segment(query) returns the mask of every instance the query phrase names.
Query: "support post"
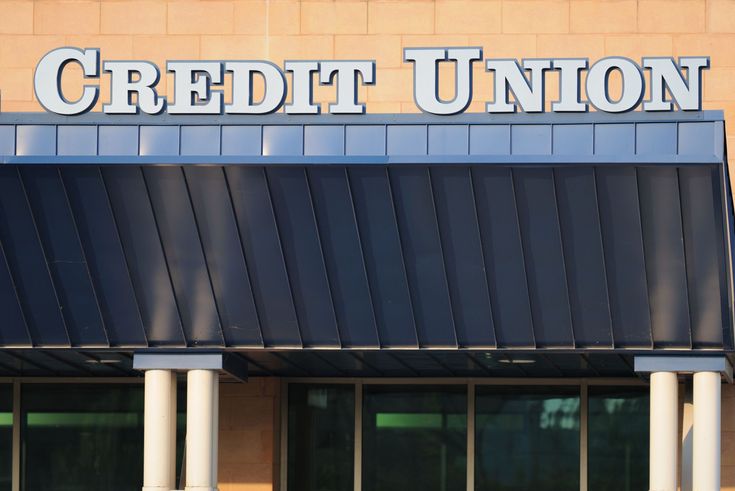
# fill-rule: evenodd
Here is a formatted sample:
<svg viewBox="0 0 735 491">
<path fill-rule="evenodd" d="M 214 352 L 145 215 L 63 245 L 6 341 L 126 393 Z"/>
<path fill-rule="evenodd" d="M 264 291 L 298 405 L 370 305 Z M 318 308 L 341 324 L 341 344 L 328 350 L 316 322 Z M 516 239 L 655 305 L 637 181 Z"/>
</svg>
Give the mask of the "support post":
<svg viewBox="0 0 735 491">
<path fill-rule="evenodd" d="M 696 372 L 693 376 L 693 399 L 694 403 L 693 412 L 693 488 L 697 491 L 720 491 L 720 461 L 721 397 L 721 375 L 716 372 Z"/>
<path fill-rule="evenodd" d="M 650 478 L 649 487 L 650 491 L 677 491 L 677 456 L 679 444 L 678 439 L 678 387 L 677 374 L 673 372 L 653 372 L 650 378 Z"/>
<path fill-rule="evenodd" d="M 175 375 L 171 370 L 159 369 L 145 371 L 144 408 L 144 462 L 143 491 L 170 491 L 175 487 L 173 468 L 175 468 L 175 424 L 170 419 L 176 415 L 175 380 Z"/>
<path fill-rule="evenodd" d="M 207 369 L 188 370 L 187 379 L 187 428 L 186 451 L 186 491 L 217 491 L 216 483 L 212 481 L 216 476 L 214 468 L 217 459 L 214 430 L 214 421 L 215 415 L 218 411 L 218 404 L 215 400 L 215 387 L 218 382 L 218 371 Z"/>
</svg>

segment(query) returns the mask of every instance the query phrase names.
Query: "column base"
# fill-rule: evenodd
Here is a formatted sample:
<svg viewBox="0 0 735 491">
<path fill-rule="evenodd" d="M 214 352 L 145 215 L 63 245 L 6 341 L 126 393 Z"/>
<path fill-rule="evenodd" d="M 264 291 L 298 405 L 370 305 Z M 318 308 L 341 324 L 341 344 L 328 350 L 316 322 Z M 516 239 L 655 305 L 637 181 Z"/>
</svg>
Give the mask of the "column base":
<svg viewBox="0 0 735 491">
<path fill-rule="evenodd" d="M 141 491 L 172 491 L 169 486 L 143 486 Z"/>
<path fill-rule="evenodd" d="M 184 490 L 185 491 L 219 491 L 217 487 L 199 486 L 186 486 Z"/>
</svg>

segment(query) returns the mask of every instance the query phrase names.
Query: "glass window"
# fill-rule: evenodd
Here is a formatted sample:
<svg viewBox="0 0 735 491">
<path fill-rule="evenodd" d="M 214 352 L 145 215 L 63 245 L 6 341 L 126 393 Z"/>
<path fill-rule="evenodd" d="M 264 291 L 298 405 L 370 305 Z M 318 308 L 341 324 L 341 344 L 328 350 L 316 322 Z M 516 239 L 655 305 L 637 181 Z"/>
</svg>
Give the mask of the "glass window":
<svg viewBox="0 0 735 491">
<path fill-rule="evenodd" d="M 579 415 L 580 404 L 579 387 L 478 387 L 476 389 L 476 447 L 475 475 L 477 491 L 579 491 L 579 455 L 580 450 Z"/>
<path fill-rule="evenodd" d="M 12 446 L 13 392 L 12 385 L 8 384 L 0 385 L 0 491 L 9 491 L 13 488 L 11 482 L 12 476 Z"/>
<path fill-rule="evenodd" d="M 27 491 L 98 491 L 104 489 L 120 491 L 139 491 L 142 482 L 143 426 L 144 388 L 142 384 L 80 384 L 23 384 L 22 389 L 21 415 L 22 433 L 22 490 Z M 181 450 L 184 441 L 180 426 L 177 444 Z M 185 411 L 179 396 L 178 410 Z"/>
<path fill-rule="evenodd" d="M 467 390 L 465 386 L 396 386 L 373 385 L 364 387 L 362 479 L 363 491 L 464 491 L 466 487 L 466 472 Z"/>
<path fill-rule="evenodd" d="M 647 387 L 589 387 L 588 418 L 588 477 L 589 489 L 597 491 L 643 491 L 648 489 L 649 392 Z"/>
<path fill-rule="evenodd" d="M 288 395 L 288 489 L 295 491 L 348 491 L 354 488 L 354 460 L 355 390 L 353 385 L 322 385 L 290 384 Z"/>
</svg>

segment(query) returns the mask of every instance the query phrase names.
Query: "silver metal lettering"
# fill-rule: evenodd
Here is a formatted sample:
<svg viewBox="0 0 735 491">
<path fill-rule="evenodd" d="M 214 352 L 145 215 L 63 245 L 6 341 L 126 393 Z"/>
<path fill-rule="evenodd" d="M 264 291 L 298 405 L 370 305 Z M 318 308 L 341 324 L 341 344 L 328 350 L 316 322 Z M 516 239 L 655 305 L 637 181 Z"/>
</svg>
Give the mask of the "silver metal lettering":
<svg viewBox="0 0 735 491">
<path fill-rule="evenodd" d="M 82 67 L 85 78 L 98 78 L 100 54 L 98 49 L 59 48 L 47 53 L 39 62 L 34 73 L 34 90 L 39 103 L 48 111 L 63 115 L 77 115 L 90 111 L 97 101 L 99 94 L 99 88 L 95 85 L 85 85 L 81 97 L 76 101 L 71 101 L 65 98 L 61 89 L 61 78 L 64 68 L 70 63 L 77 63 Z"/>
</svg>

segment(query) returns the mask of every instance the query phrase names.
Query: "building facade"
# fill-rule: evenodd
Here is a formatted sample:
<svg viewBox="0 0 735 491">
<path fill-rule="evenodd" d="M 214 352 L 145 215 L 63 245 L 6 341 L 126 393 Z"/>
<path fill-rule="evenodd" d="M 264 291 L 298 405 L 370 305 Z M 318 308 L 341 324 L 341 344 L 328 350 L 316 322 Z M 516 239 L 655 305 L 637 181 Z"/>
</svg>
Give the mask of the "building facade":
<svg viewBox="0 0 735 491">
<path fill-rule="evenodd" d="M 732 0 L 501 0 L 331 1 L 251 0 L 7 0 L 0 9 L 0 490 L 288 491 L 537 490 L 709 491 L 735 489 L 735 391 L 733 387 L 732 199 L 726 147 L 734 136 L 735 4 Z M 460 115 L 422 114 L 414 63 L 403 61 L 406 47 L 482 47 L 484 59 L 628 59 L 644 67 L 643 57 L 709 57 L 709 67 L 701 71 L 701 105 L 692 111 L 644 111 L 605 112 L 566 113 L 553 109 L 561 90 L 559 70 L 548 69 L 540 113 L 490 114 L 486 103 L 497 100 L 496 77 L 479 62 L 472 65 L 471 99 Z M 356 98 L 367 114 L 334 114 L 329 105 L 339 103 L 333 79 L 312 82 L 313 97 L 303 103 L 323 114 L 108 114 L 112 86 L 106 60 L 147 60 L 161 68 L 157 94 L 175 101 L 173 72 L 166 72 L 167 60 L 267 60 L 283 70 L 287 62 L 318 60 L 374 60 L 374 83 L 355 83 Z M 39 88 L 38 65 L 45 55 L 64 46 L 99 50 L 98 76 L 90 77 L 78 63 L 65 64 L 58 81 L 63 104 L 84 99 L 86 86 L 100 89 L 85 115 L 52 114 Z M 437 99 L 451 102 L 459 89 L 458 63 L 439 64 Z M 268 96 L 267 76 L 248 75 L 253 102 Z M 604 80 L 613 101 L 626 90 L 619 73 Z M 296 105 L 294 71 L 285 76 L 286 104 Z M 654 78 L 644 78 L 643 101 L 655 99 Z M 223 71 L 223 84 L 233 83 L 234 71 Z M 223 104 L 234 104 L 235 94 L 224 92 Z M 124 103 L 145 105 L 140 93 Z"/>
</svg>

